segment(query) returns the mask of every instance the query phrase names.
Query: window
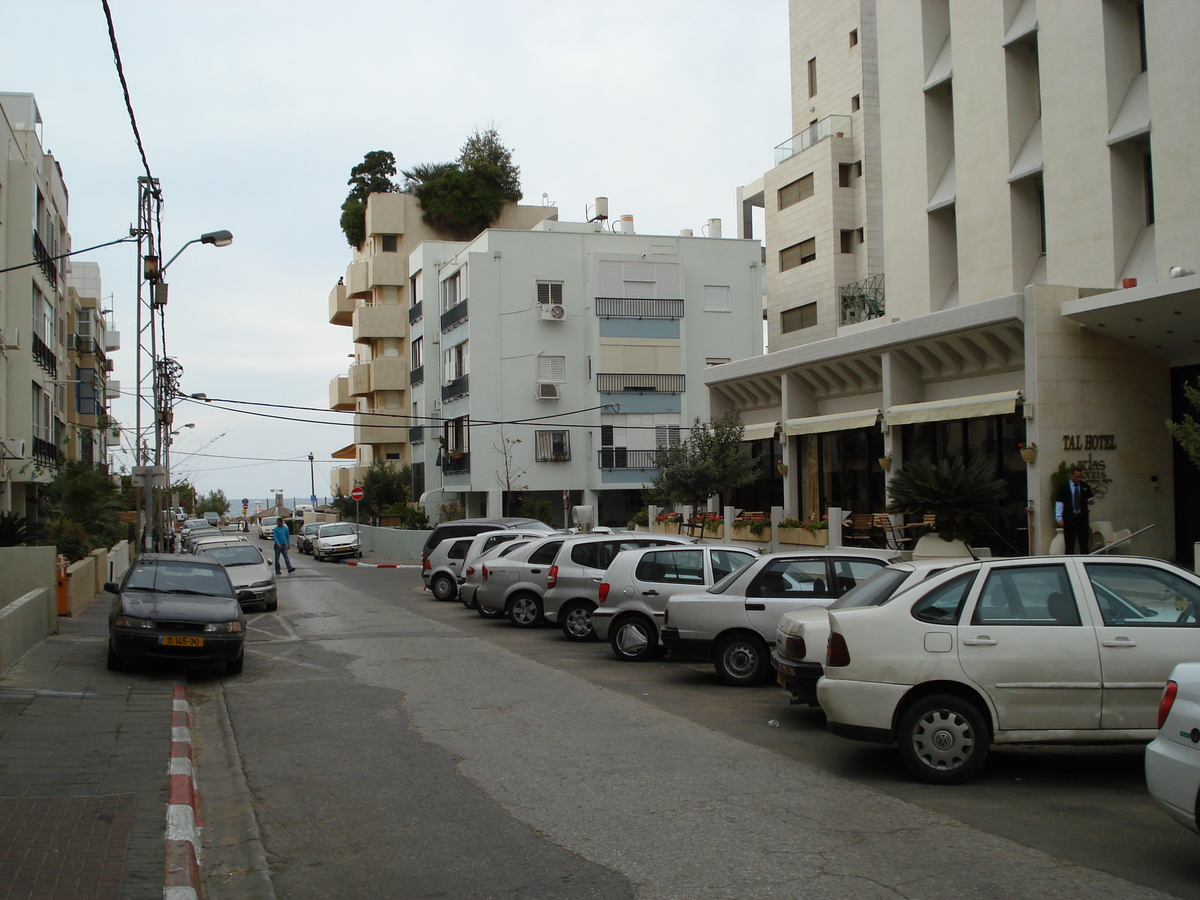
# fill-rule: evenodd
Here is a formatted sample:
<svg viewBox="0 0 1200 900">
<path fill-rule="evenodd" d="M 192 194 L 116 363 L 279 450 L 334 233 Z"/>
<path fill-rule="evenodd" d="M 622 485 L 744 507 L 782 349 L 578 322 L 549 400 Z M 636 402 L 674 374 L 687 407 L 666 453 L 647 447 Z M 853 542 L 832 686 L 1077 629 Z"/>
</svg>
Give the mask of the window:
<svg viewBox="0 0 1200 900">
<path fill-rule="evenodd" d="M 863 174 L 863 164 L 860 159 L 853 164 L 854 168 L 853 174 L 855 178 L 861 178 Z"/>
<path fill-rule="evenodd" d="M 1065 567 L 1058 565 L 999 568 L 988 576 L 971 620 L 972 625 L 1079 626 L 1081 621 L 1075 597 Z"/>
<path fill-rule="evenodd" d="M 545 565 L 553 563 L 554 560 L 562 546 L 563 541 L 551 541 L 534 550 L 529 556 L 527 561 L 531 564 L 536 565 Z"/>
<path fill-rule="evenodd" d="M 833 564 L 835 579 L 835 593 L 840 596 L 877 573 L 885 565 L 883 561 L 869 560 L 834 560 Z"/>
<path fill-rule="evenodd" d="M 849 46 L 852 48 L 858 45 L 859 36 L 858 35 L 858 29 L 854 29 L 849 32 Z"/>
<path fill-rule="evenodd" d="M 816 259 L 815 238 L 811 238 L 780 251 L 780 270 L 787 270 L 812 261 Z"/>
<path fill-rule="evenodd" d="M 680 427 L 677 425 L 655 425 L 655 431 L 656 449 L 665 449 L 668 447 L 677 446 L 680 442 Z"/>
<path fill-rule="evenodd" d="M 861 100 L 860 95 L 852 95 L 851 102 L 851 111 L 854 112 L 861 110 Z"/>
<path fill-rule="evenodd" d="M 448 310 L 457 305 L 461 300 L 465 298 L 461 290 L 462 284 L 461 277 L 463 273 L 462 268 L 449 278 L 442 282 L 442 307 L 443 311 Z"/>
<path fill-rule="evenodd" d="M 747 590 L 747 597 L 801 599 L 833 596 L 826 582 L 827 575 L 825 558 L 820 557 L 786 558 L 775 560 L 763 568 Z"/>
<path fill-rule="evenodd" d="M 1146 225 L 1153 225 L 1155 222 L 1154 191 L 1152 165 L 1152 159 L 1149 147 L 1148 146 L 1142 154 L 1146 220 Z"/>
<path fill-rule="evenodd" d="M 1149 566 L 1129 564 L 1084 564 L 1106 626 L 1171 626 L 1196 628 L 1200 622 L 1200 589 L 1181 576 Z"/>
<path fill-rule="evenodd" d="M 705 295 L 705 311 L 717 311 L 726 312 L 730 311 L 730 285 L 705 285 L 704 289 Z"/>
<path fill-rule="evenodd" d="M 860 245 L 865 242 L 865 229 L 861 227 L 855 230 L 855 237 L 856 243 Z"/>
<path fill-rule="evenodd" d="M 812 196 L 814 192 L 813 174 L 810 173 L 778 190 L 778 208 L 782 210 Z"/>
<path fill-rule="evenodd" d="M 962 607 L 973 580 L 975 573 L 967 573 L 951 580 L 935 588 L 915 603 L 911 611 L 914 618 L 926 622 L 936 624 L 956 624 L 961 613 Z"/>
<path fill-rule="evenodd" d="M 444 351 L 444 361 L 443 384 L 449 384 L 459 378 L 469 374 L 469 341 L 464 341 Z"/>
<path fill-rule="evenodd" d="M 807 67 L 808 83 L 808 97 L 814 97 L 817 93 L 817 62 L 815 57 L 808 61 Z"/>
<path fill-rule="evenodd" d="M 808 304 L 781 312 L 781 332 L 786 333 L 811 327 L 817 325 L 817 315 L 816 302 Z"/>
<path fill-rule="evenodd" d="M 839 180 L 838 183 L 839 187 L 851 187 L 851 183 L 853 175 L 853 164 L 839 164 L 838 171 Z"/>
<path fill-rule="evenodd" d="M 417 369 L 422 367 L 423 363 L 423 337 L 418 337 L 411 342 L 411 369 Z"/>
<path fill-rule="evenodd" d="M 423 297 L 423 288 L 422 284 L 421 273 L 419 272 L 410 279 L 410 306 L 417 306 L 421 304 Z"/>
<path fill-rule="evenodd" d="M 381 252 L 397 252 L 398 246 L 397 235 L 393 234 L 385 234 L 380 236 L 380 246 Z"/>
<path fill-rule="evenodd" d="M 535 431 L 535 461 L 542 462 L 559 462 L 570 461 L 570 453 L 569 432 L 565 430 L 543 431 Z"/>
<path fill-rule="evenodd" d="M 705 585 L 704 570 L 704 551 L 697 549 L 662 551 L 643 555 L 636 568 L 634 577 L 639 581 L 651 583 Z"/>
<path fill-rule="evenodd" d="M 711 560 L 714 582 L 719 580 L 740 569 L 756 557 L 748 553 L 714 548 L 711 552 Z"/>
<path fill-rule="evenodd" d="M 538 356 L 537 361 L 537 383 L 565 383 L 565 356 Z"/>
<path fill-rule="evenodd" d="M 540 281 L 536 283 L 537 301 L 540 304 L 561 304 L 563 301 L 563 282 L 546 282 Z"/>
<path fill-rule="evenodd" d="M 98 392 L 97 387 L 97 376 L 96 369 L 76 367 L 76 407 L 78 414 L 90 416 L 98 414 L 100 410 L 97 405 Z"/>
<path fill-rule="evenodd" d="M 445 448 L 448 454 L 461 454 L 470 450 L 469 432 L 469 418 L 465 416 L 443 422 L 443 435 L 445 442 Z"/>
<path fill-rule="evenodd" d="M 843 254 L 849 254 L 853 253 L 853 244 L 854 230 L 840 230 L 840 252 Z"/>
</svg>

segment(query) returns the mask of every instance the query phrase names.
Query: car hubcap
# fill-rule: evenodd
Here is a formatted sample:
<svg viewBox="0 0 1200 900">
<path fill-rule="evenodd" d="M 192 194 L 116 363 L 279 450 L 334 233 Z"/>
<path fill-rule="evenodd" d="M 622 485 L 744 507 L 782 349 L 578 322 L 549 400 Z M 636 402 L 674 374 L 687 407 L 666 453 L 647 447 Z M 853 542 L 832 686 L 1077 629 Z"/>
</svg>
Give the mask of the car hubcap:
<svg viewBox="0 0 1200 900">
<path fill-rule="evenodd" d="M 434 584 L 434 592 L 436 597 L 440 600 L 446 600 L 450 598 L 452 593 L 452 587 L 447 578 L 442 577 L 436 580 Z"/>
<path fill-rule="evenodd" d="M 513 615 L 515 620 L 521 624 L 528 624 L 532 622 L 536 616 L 536 608 L 532 601 L 525 599 L 515 601 L 513 608 Z"/>
<path fill-rule="evenodd" d="M 579 608 L 574 608 L 568 614 L 566 618 L 566 626 L 568 631 L 575 637 L 584 637 L 588 635 L 592 632 L 592 628 L 591 613 L 585 609 Z"/>
<path fill-rule="evenodd" d="M 751 646 L 744 644 L 737 644 L 730 647 L 725 653 L 725 662 L 727 670 L 733 675 L 740 678 L 749 676 L 755 669 L 757 661 L 757 655 Z"/>
<path fill-rule="evenodd" d="M 619 627 L 617 637 L 617 645 L 621 653 L 628 656 L 635 656 L 645 651 L 649 643 L 648 636 L 642 626 L 635 624 L 628 624 Z"/>
<path fill-rule="evenodd" d="M 953 770 L 965 764 L 973 751 L 975 740 L 969 723 L 960 715 L 950 710 L 935 710 L 928 713 L 917 722 L 912 737 L 913 747 L 917 757 L 931 768 L 939 770 Z"/>
</svg>

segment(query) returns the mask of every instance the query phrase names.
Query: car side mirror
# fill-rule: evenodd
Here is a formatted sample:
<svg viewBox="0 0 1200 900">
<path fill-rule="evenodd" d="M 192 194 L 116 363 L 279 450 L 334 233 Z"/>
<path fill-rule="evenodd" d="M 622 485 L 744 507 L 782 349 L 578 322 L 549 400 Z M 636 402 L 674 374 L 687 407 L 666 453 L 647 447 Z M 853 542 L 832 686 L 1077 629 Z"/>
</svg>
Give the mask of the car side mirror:
<svg viewBox="0 0 1200 900">
<path fill-rule="evenodd" d="M 252 602 L 256 599 L 254 593 L 250 591 L 239 591 L 237 594 L 237 599 L 241 602 Z"/>
<path fill-rule="evenodd" d="M 103 591 L 113 594 L 119 594 L 119 584 L 116 582 L 106 582 L 103 587 Z"/>
</svg>

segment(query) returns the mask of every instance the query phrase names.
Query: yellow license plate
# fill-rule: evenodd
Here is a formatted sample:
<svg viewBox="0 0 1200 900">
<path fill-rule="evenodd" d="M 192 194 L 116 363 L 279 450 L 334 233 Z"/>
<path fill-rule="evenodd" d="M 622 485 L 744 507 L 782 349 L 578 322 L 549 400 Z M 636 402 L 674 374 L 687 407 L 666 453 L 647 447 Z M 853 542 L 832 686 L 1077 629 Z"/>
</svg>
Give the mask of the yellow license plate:
<svg viewBox="0 0 1200 900">
<path fill-rule="evenodd" d="M 160 636 L 160 644 L 164 646 L 193 647 L 204 647 L 204 639 L 201 637 L 179 636 Z"/>
</svg>

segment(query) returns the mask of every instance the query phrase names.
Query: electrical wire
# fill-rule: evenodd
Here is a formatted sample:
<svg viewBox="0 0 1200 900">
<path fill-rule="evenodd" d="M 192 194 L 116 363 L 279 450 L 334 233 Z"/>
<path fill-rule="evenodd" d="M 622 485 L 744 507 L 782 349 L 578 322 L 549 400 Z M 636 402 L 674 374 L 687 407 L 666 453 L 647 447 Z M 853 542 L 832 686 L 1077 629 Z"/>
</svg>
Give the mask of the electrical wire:
<svg viewBox="0 0 1200 900">
<path fill-rule="evenodd" d="M 108 0 L 101 0 L 107 22 L 108 29 L 116 67 L 136 144 L 147 176 L 153 185 L 155 181 L 151 172 L 137 124 L 128 86 L 124 73 L 113 20 Z"/>
<path fill-rule="evenodd" d="M 43 262 L 50 262 L 120 243 L 136 240 L 133 236 L 127 236 L 118 239 L 83 249 L 70 251 L 70 252 L 47 258 L 43 260 L 36 260 L 2 269 L 0 269 L 0 274 L 9 272 L 36 265 L 40 265 Z"/>
</svg>

